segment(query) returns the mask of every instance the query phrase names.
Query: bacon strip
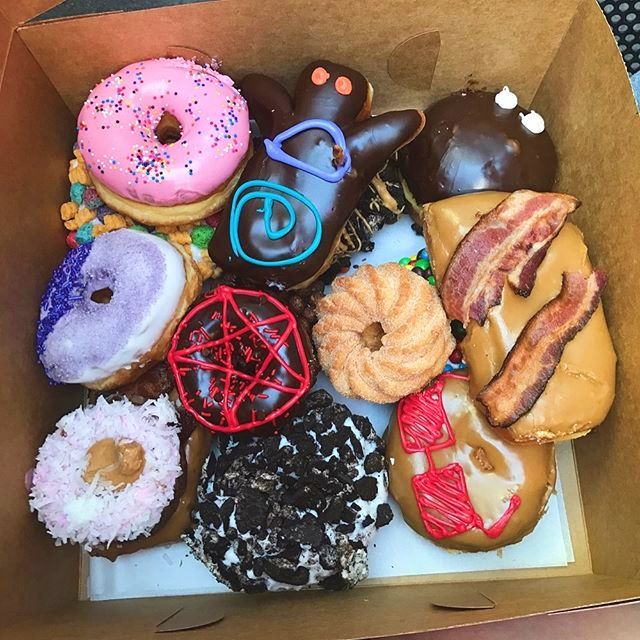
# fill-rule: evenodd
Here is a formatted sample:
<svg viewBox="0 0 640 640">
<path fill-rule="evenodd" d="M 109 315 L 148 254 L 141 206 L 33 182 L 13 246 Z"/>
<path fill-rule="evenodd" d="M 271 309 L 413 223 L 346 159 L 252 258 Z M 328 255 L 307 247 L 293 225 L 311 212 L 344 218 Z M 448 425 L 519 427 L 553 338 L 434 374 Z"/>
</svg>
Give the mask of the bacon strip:
<svg viewBox="0 0 640 640">
<path fill-rule="evenodd" d="M 476 397 L 483 406 L 489 422 L 495 427 L 508 427 L 531 409 L 546 387 L 560 360 L 565 347 L 587 323 L 599 305 L 601 294 L 606 284 L 606 275 L 601 271 L 595 270 L 587 278 L 579 272 L 564 273 L 562 287 L 559 295 L 548 303 L 529 320 L 504 362 L 501 369 Z"/>
<path fill-rule="evenodd" d="M 567 216 L 581 204 L 577 199 L 569 195 L 550 193 L 539 193 L 528 190 L 520 190 L 513 193 L 478 221 L 458 245 L 448 266 L 441 285 L 441 296 L 448 318 L 459 320 L 466 326 L 471 319 L 483 325 L 490 308 L 500 303 L 504 286 L 507 279 L 517 294 L 524 297 L 528 296 L 534 286 L 537 269 L 544 258 L 549 245 L 562 228 Z"/>
</svg>

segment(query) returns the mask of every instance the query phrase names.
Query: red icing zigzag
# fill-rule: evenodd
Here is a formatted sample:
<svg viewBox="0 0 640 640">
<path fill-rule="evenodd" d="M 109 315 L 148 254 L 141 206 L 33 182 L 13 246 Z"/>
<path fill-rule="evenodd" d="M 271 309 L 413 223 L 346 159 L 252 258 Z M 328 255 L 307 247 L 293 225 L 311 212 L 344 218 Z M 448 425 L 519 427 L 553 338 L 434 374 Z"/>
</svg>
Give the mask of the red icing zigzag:
<svg viewBox="0 0 640 640">
<path fill-rule="evenodd" d="M 453 463 L 441 468 L 434 468 L 431 452 L 452 446 L 455 442 L 455 436 L 442 402 L 442 391 L 447 378 L 467 380 L 466 376 L 448 373 L 442 375 L 429 387 L 423 391 L 403 399 L 398 406 L 398 427 L 403 448 L 409 454 L 423 451 L 427 456 L 429 467 L 427 471 L 412 478 L 412 487 L 425 528 L 433 538 L 440 539 L 455 536 L 477 528 L 491 538 L 498 538 L 521 503 L 520 496 L 513 495 L 506 510 L 493 525 L 487 528 L 471 503 L 463 470 L 459 463 Z"/>
</svg>

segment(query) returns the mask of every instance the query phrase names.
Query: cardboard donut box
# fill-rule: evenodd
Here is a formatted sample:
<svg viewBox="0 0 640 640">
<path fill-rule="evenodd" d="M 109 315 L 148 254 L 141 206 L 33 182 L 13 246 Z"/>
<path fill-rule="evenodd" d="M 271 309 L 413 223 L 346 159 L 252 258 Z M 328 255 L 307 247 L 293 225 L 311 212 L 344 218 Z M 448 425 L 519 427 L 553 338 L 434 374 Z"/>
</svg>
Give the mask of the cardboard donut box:
<svg viewBox="0 0 640 640">
<path fill-rule="evenodd" d="M 174 638 L 254 639 L 261 638 L 351 639 L 391 636 L 640 599 L 640 390 L 634 369 L 640 361 L 640 330 L 637 284 L 640 280 L 640 122 L 620 53 L 595 0 L 410 0 L 378 1 L 229 0 L 31 23 L 30 19 L 56 3 L 51 0 L 15 0 L 0 7 L 1 90 L 0 95 L 1 310 L 0 315 L 1 418 L 0 463 L 0 636 L 10 638 L 146 638 L 158 631 L 175 630 Z M 312 591 L 252 596 L 229 594 L 93 602 L 86 600 L 81 556 L 76 546 L 56 547 L 29 509 L 24 478 L 40 445 L 59 417 L 81 402 L 81 388 L 49 386 L 34 357 L 34 338 L 39 298 L 51 272 L 65 254 L 64 232 L 56 210 L 67 193 L 66 166 L 75 135 L 75 118 L 88 91 L 99 79 L 135 60 L 164 55 L 173 46 L 203 50 L 222 60 L 226 72 L 235 78 L 259 70 L 291 86 L 301 66 L 324 56 L 360 69 L 375 87 L 374 113 L 393 108 L 419 107 L 465 86 L 495 89 L 508 82 L 523 104 L 543 114 L 560 158 L 557 190 L 577 195 L 583 204 L 573 219 L 584 232 L 592 259 L 610 276 L 603 303 L 618 356 L 616 400 L 605 424 L 573 445 L 580 490 L 564 495 L 576 559 L 566 567 L 427 576 L 389 582 L 370 581 L 349 592 Z"/>
</svg>

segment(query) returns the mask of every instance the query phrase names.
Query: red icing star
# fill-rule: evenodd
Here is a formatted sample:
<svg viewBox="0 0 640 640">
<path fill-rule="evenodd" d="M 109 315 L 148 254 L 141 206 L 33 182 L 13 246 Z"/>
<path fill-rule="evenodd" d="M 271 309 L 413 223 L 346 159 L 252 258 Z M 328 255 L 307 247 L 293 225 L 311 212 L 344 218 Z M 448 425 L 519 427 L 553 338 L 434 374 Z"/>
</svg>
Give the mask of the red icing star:
<svg viewBox="0 0 640 640">
<path fill-rule="evenodd" d="M 287 412 L 309 389 L 311 382 L 308 360 L 295 317 L 283 303 L 263 292 L 221 286 L 185 316 L 174 335 L 167 359 L 173 372 L 179 396 L 185 408 L 203 425 L 213 431 L 232 433 L 250 429 L 270 422 Z"/>
</svg>

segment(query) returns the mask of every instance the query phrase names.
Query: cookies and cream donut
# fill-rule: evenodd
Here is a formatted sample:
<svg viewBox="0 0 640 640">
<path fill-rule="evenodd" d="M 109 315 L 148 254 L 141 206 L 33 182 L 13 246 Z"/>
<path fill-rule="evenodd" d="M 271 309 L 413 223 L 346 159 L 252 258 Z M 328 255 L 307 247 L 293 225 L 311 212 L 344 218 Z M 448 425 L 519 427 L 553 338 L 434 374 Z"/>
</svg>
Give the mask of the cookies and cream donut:
<svg viewBox="0 0 640 640">
<path fill-rule="evenodd" d="M 511 444 L 487 423 L 470 396 L 466 376 L 448 373 L 441 376 L 428 388 L 401 401 L 393 414 L 387 435 L 386 455 L 389 469 L 390 492 L 398 503 L 408 524 L 418 533 L 443 547 L 465 551 L 486 551 L 518 542 L 534 529 L 544 510 L 555 484 L 556 470 L 553 444 Z"/>
<path fill-rule="evenodd" d="M 469 290 L 478 294 L 488 277 L 482 266 L 479 273 L 472 274 L 481 255 L 469 245 L 467 253 L 474 257 L 474 268 L 465 268 L 461 255 L 455 269 L 448 270 L 454 252 L 484 215 L 507 202 L 508 193 L 486 192 L 455 197 L 425 206 L 425 233 L 433 270 L 446 307 L 453 313 L 460 312 L 462 322 L 469 320 L 466 337 L 462 342 L 462 350 L 469 369 L 471 394 L 474 398 L 498 376 L 521 336 L 526 337 L 525 327 L 533 328 L 534 317 L 539 321 L 553 300 L 556 306 L 562 299 L 560 293 L 568 274 L 581 287 L 599 275 L 592 268 L 582 234 L 576 226 L 569 222 L 551 227 L 543 220 L 542 228 L 551 234 L 528 262 L 534 269 L 521 269 L 517 279 L 502 273 L 499 294 L 494 291 L 460 307 L 456 293 L 467 277 L 480 278 Z M 561 356 L 541 392 L 539 380 L 534 382 L 536 396 L 529 394 L 534 402 L 528 411 L 502 430 L 503 434 L 518 442 L 545 442 L 574 438 L 585 434 L 604 420 L 614 399 L 616 357 L 602 307 L 596 300 L 585 321 L 575 326 L 578 331 L 568 342 L 560 341 L 548 353 Z M 539 198 L 530 192 L 523 191 L 509 196 L 517 206 L 516 197 L 530 210 L 523 213 L 521 222 L 531 223 L 531 208 Z M 555 194 L 537 194 L 559 206 L 575 206 L 564 195 L 559 202 Z M 446 273 L 458 274 L 450 286 L 442 289 Z M 543 334 L 551 334 L 554 327 L 551 320 Z M 513 386 L 511 392 L 503 395 L 511 399 L 515 393 Z M 525 239 L 521 247 L 533 247 Z M 457 303 L 447 305 L 449 298 Z"/>
<path fill-rule="evenodd" d="M 88 550 L 149 536 L 163 519 L 171 515 L 184 488 L 184 480 L 180 434 L 180 420 L 173 403 L 165 395 L 137 406 L 125 399 L 109 402 L 103 397 L 98 398 L 95 405 L 77 409 L 60 420 L 39 450 L 30 493 L 30 505 L 57 543 L 78 543 Z"/>
<path fill-rule="evenodd" d="M 99 196 L 109 207 L 142 223 L 153 225 L 177 225 L 201 220 L 222 208 L 234 187 L 251 150 L 247 105 L 230 78 L 208 67 L 180 58 L 162 58 L 132 63 L 108 77 L 91 90 L 78 117 L 78 145 Z"/>
<path fill-rule="evenodd" d="M 200 275 L 192 260 L 183 250 L 156 236 L 127 229 L 122 229 L 99 236 L 91 243 L 70 251 L 60 266 L 55 270 L 42 299 L 37 334 L 37 353 L 48 377 L 54 382 L 83 384 L 91 389 L 104 390 L 114 389 L 135 379 L 150 365 L 163 359 L 176 326 L 201 289 Z"/>
<path fill-rule="evenodd" d="M 204 563 L 219 580 L 235 591 L 254 592 L 299 589 L 314 585 L 338 590 L 352 587 L 368 575 L 367 546 L 377 529 L 389 523 L 392 518 L 391 508 L 387 503 L 387 480 L 382 443 L 366 418 L 352 414 L 345 406 L 334 403 L 325 390 L 311 392 L 301 403 L 293 416 L 280 421 L 278 433 L 265 437 L 236 439 L 232 436 L 220 436 L 220 454 L 213 453 L 203 471 L 194 518 L 194 527 L 185 540 L 196 557 Z"/>
<path fill-rule="evenodd" d="M 400 152 L 400 167 L 405 180 L 410 201 L 414 202 L 416 218 L 422 214 L 419 205 L 466 193 L 490 190 L 511 191 L 523 188 L 547 192 L 553 187 L 557 166 L 555 147 L 540 115 L 526 110 L 519 106 L 517 96 L 506 87 L 500 92 L 475 91 L 467 90 L 456 92 L 434 103 L 425 111 L 426 123 L 422 132 Z"/>
<path fill-rule="evenodd" d="M 448 322 L 434 287 L 418 275 L 395 263 L 389 263 L 378 266 L 362 265 L 354 275 L 338 277 L 334 280 L 331 293 L 317 302 L 318 321 L 312 331 L 320 364 L 338 392 L 348 397 L 359 398 L 378 403 L 390 403 L 419 390 L 442 371 L 455 345 Z"/>
</svg>

